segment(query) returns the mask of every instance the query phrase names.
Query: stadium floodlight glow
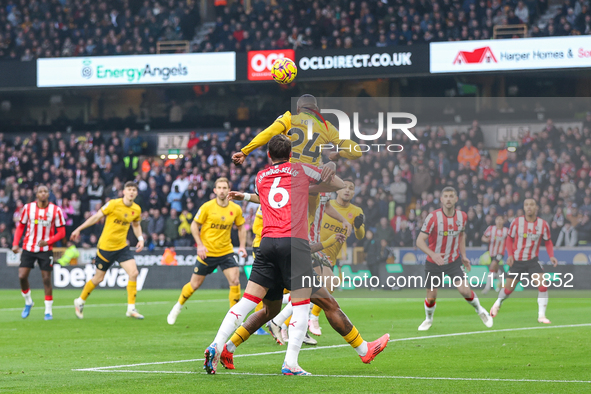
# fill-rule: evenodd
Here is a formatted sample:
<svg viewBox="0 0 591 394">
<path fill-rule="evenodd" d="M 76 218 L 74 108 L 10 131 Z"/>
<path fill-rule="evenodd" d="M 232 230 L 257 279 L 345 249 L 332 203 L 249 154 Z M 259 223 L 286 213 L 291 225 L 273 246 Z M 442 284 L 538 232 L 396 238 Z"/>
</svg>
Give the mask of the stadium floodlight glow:
<svg viewBox="0 0 591 394">
<path fill-rule="evenodd" d="M 169 154 L 168 157 L 168 159 L 175 159 L 179 158 L 179 155 L 175 154 Z"/>
<path fill-rule="evenodd" d="M 161 155 L 160 157 L 162 160 L 166 159 L 166 156 L 165 155 Z"/>
</svg>

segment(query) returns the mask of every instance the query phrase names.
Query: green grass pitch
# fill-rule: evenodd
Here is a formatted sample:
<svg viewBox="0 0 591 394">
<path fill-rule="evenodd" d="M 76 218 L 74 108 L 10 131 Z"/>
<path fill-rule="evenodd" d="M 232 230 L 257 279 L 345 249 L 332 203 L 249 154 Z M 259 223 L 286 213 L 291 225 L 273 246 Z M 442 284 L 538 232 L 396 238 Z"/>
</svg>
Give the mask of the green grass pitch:
<svg viewBox="0 0 591 394">
<path fill-rule="evenodd" d="M 393 340 L 371 365 L 363 364 L 355 352 L 331 329 L 323 314 L 320 321 L 323 331 L 316 348 L 305 346 L 300 354 L 300 366 L 318 376 L 304 377 L 286 377 L 279 374 L 285 348 L 274 343 L 269 336 L 253 336 L 237 350 L 235 361 L 237 368 L 233 374 L 220 367 L 217 375 L 206 375 L 202 368 L 203 352 L 213 338 L 228 308 L 227 290 L 197 291 L 172 327 L 166 323 L 166 316 L 180 293 L 175 290 L 145 290 L 138 293 L 138 310 L 147 317 L 142 321 L 125 318 L 126 291 L 97 289 L 88 300 L 83 321 L 75 318 L 72 301 L 80 292 L 76 290 L 55 290 L 54 321 L 43 321 L 43 290 L 32 290 L 36 305 L 27 319 L 21 319 L 20 315 L 24 302 L 18 290 L 0 290 L 0 393 L 170 393 L 193 392 L 394 393 L 455 393 L 459 392 L 498 393 L 578 393 L 591 391 L 591 326 L 589 294 L 552 292 L 547 315 L 553 321 L 551 326 L 537 324 L 537 303 L 533 292 L 525 292 L 505 302 L 493 328 L 487 329 L 468 304 L 455 293 L 447 293 L 447 298 L 440 297 L 432 329 L 418 333 L 417 328 L 424 318 L 423 293 L 413 291 L 397 292 L 397 298 L 390 298 L 387 292 L 356 293 L 336 292 L 337 299 L 366 340 L 372 341 L 387 331 Z M 494 301 L 493 293 L 480 301 L 488 310 Z M 374 298 L 349 297 L 357 294 Z"/>
</svg>

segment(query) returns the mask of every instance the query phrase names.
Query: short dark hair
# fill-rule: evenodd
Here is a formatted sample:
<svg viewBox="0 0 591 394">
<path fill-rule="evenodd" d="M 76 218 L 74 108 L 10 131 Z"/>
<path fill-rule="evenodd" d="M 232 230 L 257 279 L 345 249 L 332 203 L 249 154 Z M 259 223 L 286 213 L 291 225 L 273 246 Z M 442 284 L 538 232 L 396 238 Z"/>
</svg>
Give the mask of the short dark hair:
<svg viewBox="0 0 591 394">
<path fill-rule="evenodd" d="M 130 187 L 134 187 L 135 188 L 139 191 L 138 184 L 133 181 L 128 181 L 124 184 L 124 188 Z"/>
<path fill-rule="evenodd" d="M 441 193 L 442 194 L 446 192 L 452 192 L 456 195 L 458 195 L 458 194 L 455 188 L 450 186 L 448 186 L 444 188 Z"/>
<path fill-rule="evenodd" d="M 343 182 L 348 182 L 353 183 L 354 186 L 355 184 L 355 183 L 353 179 L 351 178 L 347 178 L 343 179 Z"/>
<path fill-rule="evenodd" d="M 272 160 L 289 160 L 291 152 L 291 140 L 286 135 L 282 134 L 278 134 L 271 138 L 268 144 L 268 148 L 269 154 Z"/>
</svg>

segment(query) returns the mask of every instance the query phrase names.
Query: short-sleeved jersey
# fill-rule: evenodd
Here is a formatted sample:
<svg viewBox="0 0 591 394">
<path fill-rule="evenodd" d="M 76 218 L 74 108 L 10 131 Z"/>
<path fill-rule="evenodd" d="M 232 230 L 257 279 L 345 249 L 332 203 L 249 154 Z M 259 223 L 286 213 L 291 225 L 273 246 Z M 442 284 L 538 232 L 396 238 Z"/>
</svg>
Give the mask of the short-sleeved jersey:
<svg viewBox="0 0 591 394">
<path fill-rule="evenodd" d="M 255 183 L 256 192 L 259 196 L 264 220 L 262 237 L 277 238 L 291 237 L 308 240 L 308 197 L 310 184 L 318 184 L 321 180 L 321 171 L 316 167 L 306 164 L 282 162 L 258 172 Z"/>
<path fill-rule="evenodd" d="M 505 245 L 506 239 L 508 232 L 508 228 L 504 227 L 498 228 L 495 224 L 487 228 L 483 235 L 490 238 L 488 250 L 491 258 L 494 258 L 499 255 L 503 255 L 505 251 Z"/>
<path fill-rule="evenodd" d="M 255 237 L 252 244 L 253 247 L 259 247 L 262 237 L 263 224 L 263 220 L 262 211 L 260 205 L 259 206 L 256 213 L 252 228 L 253 234 L 254 232 Z"/>
<path fill-rule="evenodd" d="M 104 228 L 98 242 L 98 248 L 107 251 L 113 251 L 123 249 L 127 244 L 127 237 L 131 223 L 141 221 L 141 209 L 139 205 L 133 202 L 131 206 L 126 206 L 121 197 L 107 202 L 101 209 L 102 213 L 106 216 Z"/>
<path fill-rule="evenodd" d="M 341 140 L 337 129 L 329 122 L 324 120 L 320 114 L 305 110 L 296 115 L 292 115 L 289 111 L 278 117 L 273 124 L 259 134 L 245 147 L 241 150 L 244 154 L 248 155 L 257 148 L 266 144 L 274 135 L 281 134 L 285 134 L 289 136 L 292 142 L 292 155 L 291 162 L 296 163 L 303 163 L 310 164 L 315 166 L 319 165 L 321 155 L 320 146 L 331 144 L 340 148 L 341 155 L 346 158 L 354 160 L 361 157 L 361 151 L 356 143 L 350 140 Z M 312 125 L 312 138 L 308 139 L 308 129 L 310 122 Z"/>
<path fill-rule="evenodd" d="M 52 250 L 53 245 L 49 245 L 42 247 L 37 246 L 38 242 L 42 240 L 47 241 L 55 234 L 55 229 L 65 225 L 65 221 L 63 213 L 60 207 L 50 202 L 47 207 L 43 208 L 39 207 L 36 202 L 25 204 L 21 212 L 20 223 L 26 225 L 25 237 L 23 243 L 23 249 L 29 252 L 35 253 L 48 251 Z"/>
<path fill-rule="evenodd" d="M 357 239 L 362 239 L 365 235 L 365 225 L 362 225 L 359 229 L 355 229 L 354 224 L 354 219 L 358 216 L 364 213 L 362 209 L 350 203 L 346 208 L 333 201 L 326 202 L 330 205 L 346 219 L 353 227 Z M 346 234 L 347 229 L 343 227 L 342 223 L 326 214 L 324 214 L 321 225 L 320 236 L 321 243 L 337 233 Z M 330 258 L 332 263 L 335 264 L 341 250 L 347 244 L 336 242 L 336 243 L 322 251 Z"/>
<path fill-rule="evenodd" d="M 428 234 L 428 248 L 438 254 L 444 254 L 443 259 L 446 264 L 450 264 L 459 258 L 460 254 L 459 246 L 460 244 L 460 237 L 465 230 L 467 219 L 467 214 L 457 209 L 453 215 L 449 217 L 444 214 L 442 209 L 437 209 L 429 214 L 425 220 L 422 227 L 421 232 Z M 427 261 L 434 263 L 428 255 Z"/>
<path fill-rule="evenodd" d="M 203 204 L 193 220 L 201 225 L 201 229 L 200 236 L 203 244 L 208 250 L 207 257 L 218 257 L 233 253 L 233 247 L 231 241 L 231 232 L 233 224 L 240 226 L 244 225 L 245 221 L 241 207 L 230 200 L 227 206 L 223 207 L 218 204 L 217 199 L 213 199 Z"/>
<path fill-rule="evenodd" d="M 526 261 L 538 256 L 541 240 L 547 241 L 551 239 L 550 229 L 548 223 L 544 220 L 540 218 L 536 218 L 533 222 L 528 222 L 524 216 L 520 216 L 514 220 L 510 227 L 508 236 L 513 239 L 514 252 L 513 256 L 516 261 Z"/>
</svg>

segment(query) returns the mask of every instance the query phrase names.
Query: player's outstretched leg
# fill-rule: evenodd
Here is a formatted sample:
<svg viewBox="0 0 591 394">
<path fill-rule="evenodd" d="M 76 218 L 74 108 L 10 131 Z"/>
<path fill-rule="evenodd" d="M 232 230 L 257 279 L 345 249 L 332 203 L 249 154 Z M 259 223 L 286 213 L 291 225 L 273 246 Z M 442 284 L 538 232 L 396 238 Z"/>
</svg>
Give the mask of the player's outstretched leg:
<svg viewBox="0 0 591 394">
<path fill-rule="evenodd" d="M 551 324 L 550 320 L 546 318 L 546 310 L 548 303 L 548 291 L 547 287 L 543 286 L 539 286 L 538 289 L 539 293 L 538 294 L 538 304 L 539 308 L 538 321 L 540 323 L 547 324 Z"/>
<path fill-rule="evenodd" d="M 31 294 L 31 290 L 29 284 L 28 277 L 31 269 L 26 267 L 19 267 L 19 278 L 21 289 L 21 293 L 25 301 L 25 306 L 21 314 L 21 316 L 23 319 L 28 317 L 30 313 L 31 309 L 34 305 Z"/>
<path fill-rule="evenodd" d="M 467 281 L 463 280 L 461 285 L 456 288 L 465 299 L 475 310 L 478 315 L 481 319 L 485 326 L 489 328 L 493 326 L 493 320 L 490 315 L 488 311 L 480 305 L 478 297 L 476 295 L 469 286 Z"/>
<path fill-rule="evenodd" d="M 224 346 L 220 360 L 223 366 L 227 369 L 235 369 L 233 361 L 233 355 L 237 347 L 243 343 L 254 333 L 267 322 L 270 322 L 279 312 L 281 308 L 281 300 L 273 301 L 265 299 L 263 301 L 263 308 L 250 315 L 242 325 L 235 332 L 230 339 Z"/>
<path fill-rule="evenodd" d="M 79 319 L 83 319 L 83 311 L 85 303 L 88 297 L 95 288 L 101 283 L 104 278 L 106 271 L 101 270 L 97 269 L 93 277 L 85 285 L 82 291 L 80 296 L 74 300 L 75 311 L 76 315 Z"/>
<path fill-rule="evenodd" d="M 290 300 L 280 313 L 279 313 L 271 320 L 269 322 L 267 326 L 269 329 L 273 337 L 279 345 L 284 345 L 286 342 L 281 332 L 281 326 L 286 320 L 290 318 L 293 312 L 293 307 L 290 298 Z"/>
<path fill-rule="evenodd" d="M 125 270 L 129 277 L 127 288 L 128 298 L 128 304 L 126 314 L 126 316 L 141 320 L 145 317 L 139 313 L 136 308 L 137 282 L 137 278 L 139 274 L 135 260 L 132 259 L 119 264 Z"/>
<path fill-rule="evenodd" d="M 181 312 L 182 308 L 185 303 L 201 285 L 206 277 L 202 275 L 192 274 L 190 282 L 189 282 L 183 286 L 181 293 L 177 302 L 173 307 L 167 317 L 167 322 L 171 325 L 175 324 L 177 318 Z"/>
<path fill-rule="evenodd" d="M 241 300 L 230 309 L 223 320 L 214 340 L 211 344 L 205 351 L 205 361 L 204 365 L 208 374 L 215 374 L 217 370 L 217 366 L 220 360 L 221 353 L 223 352 L 227 338 L 241 325 L 248 313 L 255 309 L 256 305 L 261 302 L 261 298 L 255 296 L 248 293 L 248 288 Z"/>
<path fill-rule="evenodd" d="M 312 301 L 323 309 L 328 320 L 332 328 L 344 338 L 346 342 L 352 346 L 358 354 L 363 362 L 367 364 L 374 360 L 376 356 L 384 350 L 390 338 L 389 334 L 385 334 L 381 337 L 374 341 L 369 343 L 364 340 L 357 329 L 345 314 L 339 307 L 338 303 L 326 289 L 322 288 L 312 295 Z"/>
<path fill-rule="evenodd" d="M 511 286 L 507 286 L 509 287 L 502 288 L 497 299 L 491 308 L 490 312 L 490 316 L 494 318 L 495 317 L 497 316 L 502 304 L 510 295 L 513 291 L 513 287 Z"/>
</svg>

